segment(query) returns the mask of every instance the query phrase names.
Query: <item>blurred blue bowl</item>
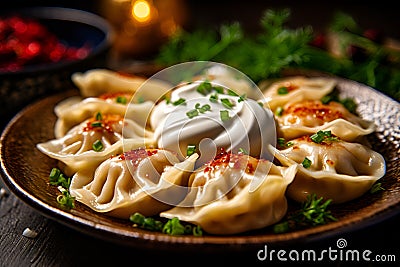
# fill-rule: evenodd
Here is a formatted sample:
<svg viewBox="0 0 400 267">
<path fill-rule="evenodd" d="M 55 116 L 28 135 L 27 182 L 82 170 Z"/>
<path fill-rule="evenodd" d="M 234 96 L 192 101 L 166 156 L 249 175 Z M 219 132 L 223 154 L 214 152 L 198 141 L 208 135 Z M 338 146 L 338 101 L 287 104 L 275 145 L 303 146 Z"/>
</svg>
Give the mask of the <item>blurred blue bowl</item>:
<svg viewBox="0 0 400 267">
<path fill-rule="evenodd" d="M 52 94 L 70 89 L 74 87 L 71 78 L 72 73 L 95 68 L 102 68 L 107 67 L 108 56 L 113 40 L 113 33 L 112 26 L 102 17 L 86 11 L 68 8 L 58 7 L 32 7 L 27 8 L 4 10 L 0 11 L 0 17 L 15 16 L 34 19 L 44 26 L 52 33 L 65 45 L 69 47 L 81 47 L 87 44 L 90 49 L 86 57 L 80 59 L 66 60 L 62 60 L 52 63 L 29 65 L 23 66 L 19 71 L 4 71 L 0 72 L 0 132 L 6 124 L 17 112 L 30 103 Z"/>
</svg>

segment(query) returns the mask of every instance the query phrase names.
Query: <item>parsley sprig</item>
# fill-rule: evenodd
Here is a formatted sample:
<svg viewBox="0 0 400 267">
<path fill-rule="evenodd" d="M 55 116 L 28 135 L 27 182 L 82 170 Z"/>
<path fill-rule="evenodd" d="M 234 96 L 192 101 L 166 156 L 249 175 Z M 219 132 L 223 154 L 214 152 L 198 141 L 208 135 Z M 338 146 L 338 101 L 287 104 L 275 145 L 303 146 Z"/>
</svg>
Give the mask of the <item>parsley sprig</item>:
<svg viewBox="0 0 400 267">
<path fill-rule="evenodd" d="M 75 197 L 71 196 L 69 190 L 70 185 L 71 183 L 71 179 L 70 177 L 66 177 L 58 168 L 53 168 L 50 173 L 49 176 L 49 180 L 51 185 L 56 185 L 61 192 L 61 193 L 62 194 L 57 196 L 57 202 L 63 207 L 70 209 L 75 207 L 74 201 Z"/>
<path fill-rule="evenodd" d="M 160 50 L 155 59 L 156 63 L 168 66 L 183 62 L 199 60 L 221 62 L 236 68 L 246 74 L 256 83 L 264 79 L 282 77 L 284 69 L 293 68 L 317 70 L 360 82 L 378 89 L 396 99 L 400 100 L 400 68 L 400 54 L 396 49 L 392 49 L 377 41 L 372 40 L 363 35 L 363 30 L 351 16 L 342 12 L 337 12 L 327 28 L 337 36 L 343 51 L 342 58 L 335 55 L 326 47 L 316 44 L 321 34 L 308 25 L 292 29 L 286 26 L 291 14 L 291 10 L 287 8 L 279 10 L 266 9 L 260 19 L 261 29 L 258 33 L 251 35 L 245 35 L 241 24 L 237 22 L 223 24 L 217 29 L 205 29 L 199 28 L 190 32 L 182 30 L 173 36 Z M 365 55 L 360 59 L 351 54 L 344 53 L 355 47 Z"/>
<path fill-rule="evenodd" d="M 286 220 L 277 224 L 273 225 L 273 231 L 276 233 L 282 233 L 286 232 L 300 228 L 306 228 L 304 227 L 323 225 L 329 222 L 338 220 L 332 214 L 332 213 L 328 208 L 329 204 L 333 201 L 331 199 L 325 200 L 321 197 L 318 198 L 314 192 L 313 194 L 307 195 L 307 199 L 303 203 L 300 209 L 288 215 Z"/>
<path fill-rule="evenodd" d="M 142 229 L 153 231 L 161 232 L 170 235 L 187 235 L 202 236 L 203 232 L 200 226 L 196 225 L 187 224 L 183 224 L 179 219 L 175 217 L 169 220 L 164 223 L 162 221 L 154 219 L 153 217 L 144 217 L 141 213 L 137 212 L 130 216 L 130 220 L 133 224 L 134 227 L 138 227 Z"/>
</svg>

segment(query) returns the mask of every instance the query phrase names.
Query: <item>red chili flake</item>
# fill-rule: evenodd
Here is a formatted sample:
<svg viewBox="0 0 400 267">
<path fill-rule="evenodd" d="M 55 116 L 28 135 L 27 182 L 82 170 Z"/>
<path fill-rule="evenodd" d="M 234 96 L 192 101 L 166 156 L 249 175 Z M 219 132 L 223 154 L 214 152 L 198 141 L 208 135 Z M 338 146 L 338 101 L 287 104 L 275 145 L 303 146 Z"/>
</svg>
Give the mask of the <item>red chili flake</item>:
<svg viewBox="0 0 400 267">
<path fill-rule="evenodd" d="M 86 125 L 83 129 L 84 132 L 95 131 L 100 132 L 105 131 L 109 133 L 114 133 L 113 126 L 114 125 L 123 121 L 123 118 L 119 115 L 114 114 L 110 115 L 104 114 L 106 115 L 103 115 L 101 120 L 97 120 L 96 117 L 94 117 L 87 121 Z"/>
<path fill-rule="evenodd" d="M 343 113 L 339 110 L 337 106 L 335 106 L 332 102 L 328 104 L 323 104 L 319 101 L 303 101 L 305 102 L 298 103 L 291 105 L 284 110 L 283 114 L 293 114 L 299 117 L 305 117 L 311 115 L 316 118 L 324 122 L 329 122 L 344 117 Z"/>
<path fill-rule="evenodd" d="M 65 44 L 53 33 L 38 21 L 34 19 L 19 17 L 21 16 L 11 16 L 0 18 L 0 71 L 11 72 L 17 71 L 26 66 L 37 64 L 55 63 L 61 61 L 69 61 L 81 59 L 87 57 L 92 47 L 86 44 L 81 47 L 73 47 Z"/>
<path fill-rule="evenodd" d="M 255 169 L 252 163 L 248 162 L 250 163 L 247 164 L 246 173 L 253 174 L 255 170 Z"/>
</svg>

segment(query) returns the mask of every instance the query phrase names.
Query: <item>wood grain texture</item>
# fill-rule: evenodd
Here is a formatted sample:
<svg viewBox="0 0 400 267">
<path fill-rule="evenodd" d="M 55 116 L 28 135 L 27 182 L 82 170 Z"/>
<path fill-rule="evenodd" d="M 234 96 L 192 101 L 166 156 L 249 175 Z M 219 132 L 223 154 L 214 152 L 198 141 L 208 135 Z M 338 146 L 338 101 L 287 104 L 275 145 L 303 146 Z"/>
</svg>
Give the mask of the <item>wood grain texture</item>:
<svg viewBox="0 0 400 267">
<path fill-rule="evenodd" d="M 191 266 L 194 261 L 198 264 L 205 264 L 209 265 L 221 261 L 228 264 L 243 262 L 250 264 L 247 266 L 264 265 L 268 262 L 259 261 L 256 256 L 257 250 L 241 253 L 233 253 L 206 254 L 201 251 L 188 253 L 179 253 L 160 250 L 156 247 L 152 249 L 134 249 L 97 239 L 83 234 L 58 223 L 41 215 L 11 194 L 0 198 L 0 266 L 85 266 L 105 266 L 109 265 L 116 266 L 130 265 L 137 262 L 144 263 L 148 266 L 172 264 L 179 266 Z M 288 247 L 269 247 L 269 249 L 312 249 L 321 250 L 329 247 L 336 248 L 336 242 L 339 237 L 347 239 L 348 249 L 368 249 L 375 253 L 396 255 L 397 265 L 400 261 L 400 257 L 398 241 L 400 237 L 398 226 L 400 222 L 400 216 L 398 215 L 379 224 L 368 227 L 361 230 L 305 245 L 299 244 Z M 39 233 L 35 238 L 28 238 L 22 235 L 23 230 L 27 227 Z M 343 266 L 343 263 L 327 261 L 326 266 Z"/>
</svg>

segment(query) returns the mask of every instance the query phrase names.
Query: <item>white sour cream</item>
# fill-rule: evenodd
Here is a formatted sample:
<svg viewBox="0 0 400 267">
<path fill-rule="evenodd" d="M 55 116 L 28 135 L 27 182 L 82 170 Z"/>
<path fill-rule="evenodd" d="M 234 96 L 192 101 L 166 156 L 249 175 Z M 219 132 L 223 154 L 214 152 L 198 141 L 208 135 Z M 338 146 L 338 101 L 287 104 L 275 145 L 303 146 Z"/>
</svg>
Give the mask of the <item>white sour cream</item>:
<svg viewBox="0 0 400 267">
<path fill-rule="evenodd" d="M 182 85 L 172 91 L 169 103 L 164 100 L 154 107 L 150 119 L 150 124 L 154 132 L 154 137 L 159 147 L 177 152 L 181 159 L 185 158 L 188 146 L 195 145 L 200 156 L 197 166 L 205 163 L 214 158 L 217 148 L 223 148 L 234 153 L 245 151 L 254 157 L 272 160 L 273 156 L 268 151 L 268 144 L 275 146 L 276 132 L 274 118 L 271 111 L 262 107 L 255 100 L 238 96 L 228 95 L 226 87 L 223 94 L 213 90 L 204 95 L 196 90 L 202 82 L 194 82 L 189 84 Z M 224 120 L 221 111 L 229 113 L 229 119 Z M 185 103 L 177 105 L 172 104 L 180 99 L 184 99 Z M 188 113 L 197 111 L 197 116 L 189 117 Z M 230 107 L 224 106 L 223 101 L 231 103 Z M 218 99 L 211 101 L 213 97 Z"/>
</svg>

